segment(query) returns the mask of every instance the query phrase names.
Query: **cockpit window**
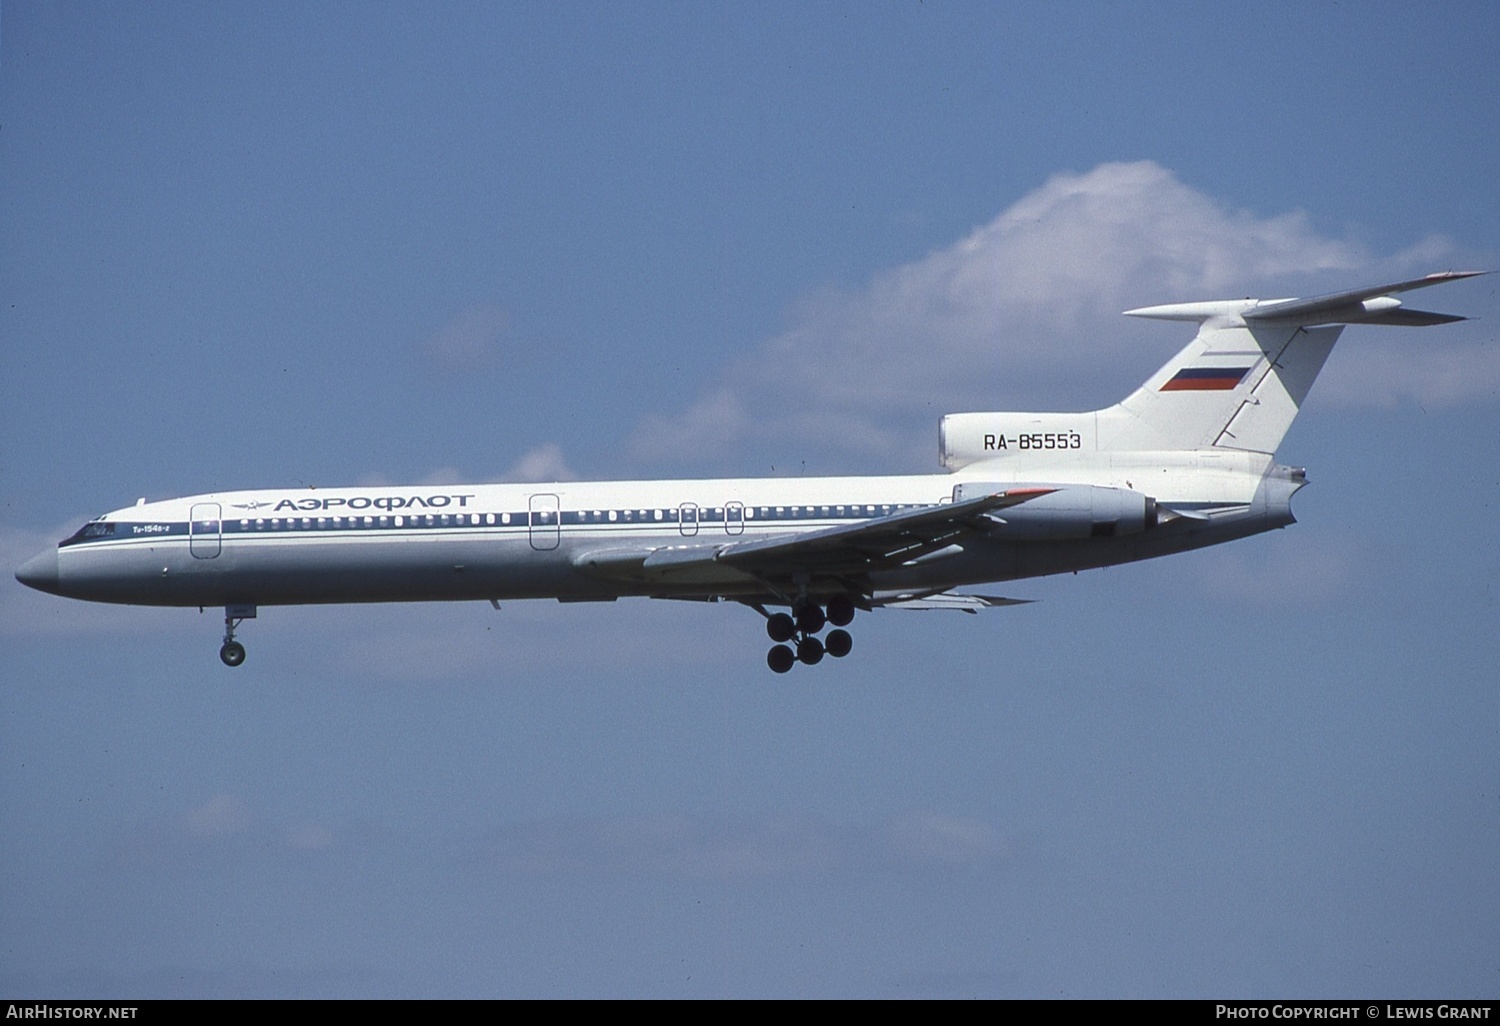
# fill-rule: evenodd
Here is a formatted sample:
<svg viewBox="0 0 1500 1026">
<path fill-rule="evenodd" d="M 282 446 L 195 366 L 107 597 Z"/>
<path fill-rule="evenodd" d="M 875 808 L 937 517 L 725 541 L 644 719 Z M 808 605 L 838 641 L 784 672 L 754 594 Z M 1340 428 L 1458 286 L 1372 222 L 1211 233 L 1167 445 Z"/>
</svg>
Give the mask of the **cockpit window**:
<svg viewBox="0 0 1500 1026">
<path fill-rule="evenodd" d="M 93 521 L 86 524 L 67 540 L 74 541 L 114 536 L 116 525 L 111 522 Z"/>
</svg>

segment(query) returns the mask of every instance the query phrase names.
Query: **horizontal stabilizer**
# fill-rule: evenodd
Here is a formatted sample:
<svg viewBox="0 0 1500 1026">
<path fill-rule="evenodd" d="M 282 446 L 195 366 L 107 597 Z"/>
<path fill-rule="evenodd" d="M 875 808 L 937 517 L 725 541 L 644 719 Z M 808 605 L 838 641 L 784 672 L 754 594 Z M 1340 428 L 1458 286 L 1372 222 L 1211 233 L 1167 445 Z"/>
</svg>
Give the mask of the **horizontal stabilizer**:
<svg viewBox="0 0 1500 1026">
<path fill-rule="evenodd" d="M 1400 302 L 1389 297 L 1393 294 L 1481 275 L 1486 272 L 1468 271 L 1440 272 L 1411 280 L 1309 298 L 1260 302 L 1242 314 L 1246 320 L 1295 320 L 1302 324 L 1328 323 L 1404 323 L 1398 320 L 1381 319 L 1399 311 Z M 1465 318 L 1411 311 L 1419 318 L 1442 318 L 1438 320 L 1418 320 L 1419 325 L 1445 323 Z"/>
<path fill-rule="evenodd" d="M 1399 308 L 1363 318 L 1359 323 L 1381 325 L 1415 327 L 1438 325 L 1466 320 L 1463 316 Z"/>
<path fill-rule="evenodd" d="M 1477 271 L 1448 271 L 1417 278 L 1306 298 L 1213 300 L 1143 307 L 1125 311 L 1131 316 L 1199 323 L 1196 338 L 1121 403 L 1094 414 L 1095 446 L 1108 451 L 1170 451 L 1211 448 L 1271 454 L 1276 451 L 1346 325 L 1433 326 L 1465 320 L 1463 316 L 1404 308 L 1396 294 L 1487 274 Z M 1178 516 L 1192 516 L 1186 510 L 1170 510 Z M 1081 441 L 1086 431 L 1075 428 Z"/>
<path fill-rule="evenodd" d="M 1218 319 L 1288 323 L 1305 326 L 1324 324 L 1371 324 L 1405 326 L 1429 326 L 1467 319 L 1459 316 L 1404 309 L 1394 294 L 1485 274 L 1478 271 L 1451 271 L 1428 275 L 1421 278 L 1313 297 L 1269 300 L 1248 299 L 1182 303 L 1143 307 L 1125 311 L 1125 315 L 1155 319 L 1206 322 Z"/>
</svg>

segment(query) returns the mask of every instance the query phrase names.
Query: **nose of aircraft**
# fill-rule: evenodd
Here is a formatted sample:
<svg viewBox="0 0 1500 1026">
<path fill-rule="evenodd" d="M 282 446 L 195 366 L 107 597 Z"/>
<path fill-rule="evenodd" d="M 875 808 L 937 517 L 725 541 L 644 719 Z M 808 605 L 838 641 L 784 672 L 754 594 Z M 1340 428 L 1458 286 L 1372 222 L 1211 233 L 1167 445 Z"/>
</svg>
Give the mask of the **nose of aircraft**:
<svg viewBox="0 0 1500 1026">
<path fill-rule="evenodd" d="M 20 565 L 15 574 L 16 579 L 24 585 L 44 592 L 57 593 L 59 584 L 59 568 L 57 548 L 50 548 Z"/>
</svg>

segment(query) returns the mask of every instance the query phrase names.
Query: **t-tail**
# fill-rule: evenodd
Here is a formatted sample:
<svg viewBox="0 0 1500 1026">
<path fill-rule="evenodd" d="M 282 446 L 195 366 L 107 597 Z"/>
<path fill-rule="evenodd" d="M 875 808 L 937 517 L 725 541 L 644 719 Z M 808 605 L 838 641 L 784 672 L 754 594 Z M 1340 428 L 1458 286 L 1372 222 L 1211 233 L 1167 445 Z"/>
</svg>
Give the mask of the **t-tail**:
<svg viewBox="0 0 1500 1026">
<path fill-rule="evenodd" d="M 1146 307 L 1125 311 L 1128 316 L 1200 323 L 1197 337 L 1134 392 L 1116 405 L 1087 414 L 1019 413 L 964 413 L 944 417 L 941 444 L 943 464 L 952 470 L 994 458 L 1068 449 L 1099 452 L 1164 452 L 1213 449 L 1273 454 L 1283 439 L 1344 327 L 1350 324 L 1426 326 L 1465 320 L 1459 316 L 1408 309 L 1394 295 L 1400 293 L 1470 277 L 1486 272 L 1449 271 L 1411 280 L 1305 299 L 1207 301 Z"/>
</svg>

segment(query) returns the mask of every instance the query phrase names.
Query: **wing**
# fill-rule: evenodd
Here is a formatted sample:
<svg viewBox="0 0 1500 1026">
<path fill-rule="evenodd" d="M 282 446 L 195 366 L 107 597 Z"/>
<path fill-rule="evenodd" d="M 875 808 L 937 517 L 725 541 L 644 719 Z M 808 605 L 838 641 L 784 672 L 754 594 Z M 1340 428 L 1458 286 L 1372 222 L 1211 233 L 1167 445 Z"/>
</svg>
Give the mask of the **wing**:
<svg viewBox="0 0 1500 1026">
<path fill-rule="evenodd" d="M 1056 491 L 1045 487 L 1019 487 L 957 502 L 924 507 L 846 525 L 745 541 L 592 551 L 578 555 L 575 565 L 596 575 L 629 579 L 644 583 L 715 585 L 757 580 L 774 592 L 786 593 L 800 582 L 834 578 L 851 591 L 870 594 L 869 573 L 956 554 L 961 541 L 994 525 L 987 515 Z"/>
<path fill-rule="evenodd" d="M 727 545 L 717 556 L 717 561 L 759 577 L 787 577 L 802 572 L 838 575 L 866 573 L 917 562 L 948 549 L 961 539 L 994 525 L 985 518 L 991 512 L 1011 507 L 1052 492 L 1052 488 L 1028 487 L 1011 489 L 963 501 L 901 512 L 883 517 L 787 537 L 774 537 Z"/>
</svg>

